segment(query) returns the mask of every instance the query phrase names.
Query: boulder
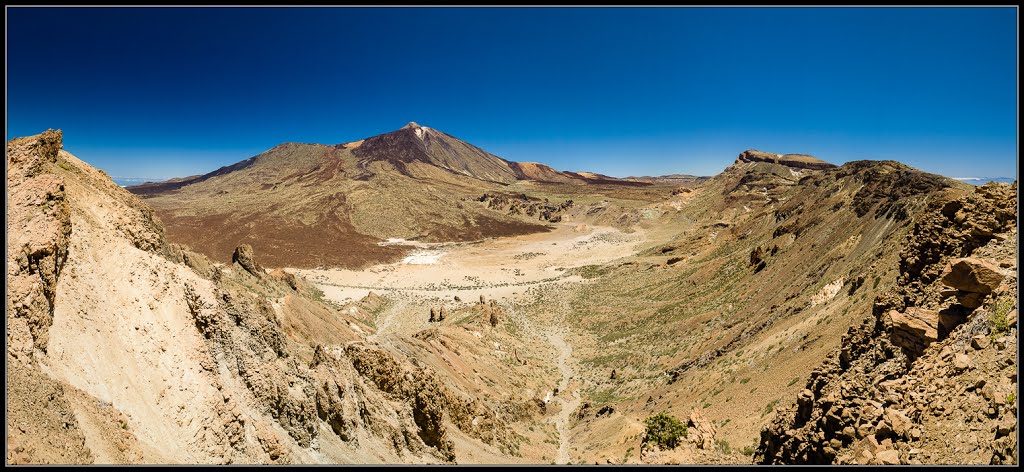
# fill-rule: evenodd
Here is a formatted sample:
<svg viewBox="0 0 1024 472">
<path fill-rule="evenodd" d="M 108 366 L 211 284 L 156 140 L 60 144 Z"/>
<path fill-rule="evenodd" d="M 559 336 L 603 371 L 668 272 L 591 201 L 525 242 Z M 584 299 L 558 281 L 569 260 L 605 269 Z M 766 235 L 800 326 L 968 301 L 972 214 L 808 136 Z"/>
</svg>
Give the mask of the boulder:
<svg viewBox="0 0 1024 472">
<path fill-rule="evenodd" d="M 971 361 L 970 357 L 964 354 L 955 354 L 953 361 L 953 365 L 956 370 L 961 371 L 968 369 L 971 365 Z"/>
<path fill-rule="evenodd" d="M 948 269 L 943 274 L 941 283 L 964 292 L 971 292 L 983 294 L 990 294 L 997 288 L 1004 278 L 997 265 L 990 260 L 970 257 L 952 260 Z"/>
<path fill-rule="evenodd" d="M 886 408 L 883 416 L 885 421 L 896 435 L 906 439 L 910 437 L 910 431 L 913 425 L 913 423 L 909 417 L 904 413 L 902 411 L 890 408 Z"/>
<path fill-rule="evenodd" d="M 878 464 L 887 465 L 896 465 L 900 464 L 899 454 L 898 451 L 889 449 L 891 450 L 884 450 L 879 452 L 875 455 L 875 459 Z"/>
<path fill-rule="evenodd" d="M 920 353 L 931 343 L 939 339 L 939 314 L 934 311 L 916 307 L 909 307 L 902 313 L 896 310 L 890 310 L 889 317 L 893 327 L 892 338 L 893 343 L 915 353 Z"/>
</svg>

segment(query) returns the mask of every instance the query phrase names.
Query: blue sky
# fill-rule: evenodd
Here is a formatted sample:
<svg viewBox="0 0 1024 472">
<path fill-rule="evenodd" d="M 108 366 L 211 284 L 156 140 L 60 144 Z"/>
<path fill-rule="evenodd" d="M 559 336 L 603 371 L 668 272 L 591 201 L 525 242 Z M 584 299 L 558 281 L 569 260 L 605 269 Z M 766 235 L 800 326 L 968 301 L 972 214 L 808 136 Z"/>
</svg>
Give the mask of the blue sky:
<svg viewBox="0 0 1024 472">
<path fill-rule="evenodd" d="M 338 144 L 393 130 L 413 121 L 447 132 L 509 160 L 543 162 L 561 170 L 588 170 L 616 176 L 682 173 L 709 175 L 720 172 L 744 149 L 811 154 L 835 163 L 861 159 L 895 159 L 921 169 L 953 177 L 1016 176 L 1017 40 L 1016 8 L 128 8 L 7 8 L 7 139 L 61 127 L 67 150 L 111 175 L 165 178 L 202 173 L 249 157 L 286 141 Z"/>
</svg>

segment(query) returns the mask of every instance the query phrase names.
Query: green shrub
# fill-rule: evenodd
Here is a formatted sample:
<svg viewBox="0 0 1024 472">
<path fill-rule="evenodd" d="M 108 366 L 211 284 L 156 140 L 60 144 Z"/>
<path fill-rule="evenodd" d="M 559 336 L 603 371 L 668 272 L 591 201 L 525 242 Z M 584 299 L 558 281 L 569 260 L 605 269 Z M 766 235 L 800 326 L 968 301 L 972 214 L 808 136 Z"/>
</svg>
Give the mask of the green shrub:
<svg viewBox="0 0 1024 472">
<path fill-rule="evenodd" d="M 687 433 L 686 425 L 674 417 L 663 412 L 645 419 L 646 431 L 644 441 L 655 444 L 662 448 L 673 449 L 679 445 L 681 439 L 686 437 Z"/>
<path fill-rule="evenodd" d="M 994 336 L 1005 334 L 1009 332 L 1009 326 L 1008 313 L 1014 308 L 1015 300 L 1013 297 L 1002 297 L 994 302 L 989 318 L 992 334 Z"/>
</svg>

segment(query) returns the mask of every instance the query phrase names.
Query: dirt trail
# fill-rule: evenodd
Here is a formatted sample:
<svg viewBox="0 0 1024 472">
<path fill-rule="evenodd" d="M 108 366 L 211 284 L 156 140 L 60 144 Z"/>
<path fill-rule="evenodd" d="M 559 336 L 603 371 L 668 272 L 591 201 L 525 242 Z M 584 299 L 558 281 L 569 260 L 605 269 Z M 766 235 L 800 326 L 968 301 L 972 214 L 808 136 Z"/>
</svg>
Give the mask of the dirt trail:
<svg viewBox="0 0 1024 472">
<path fill-rule="evenodd" d="M 556 425 L 559 436 L 559 448 L 556 463 L 561 464 L 568 464 L 570 460 L 569 450 L 570 440 L 570 425 L 571 417 L 578 407 L 581 400 L 578 390 L 573 389 L 570 399 L 566 400 L 568 394 L 570 382 L 574 375 L 574 371 L 569 362 L 572 354 L 572 347 L 566 342 L 562 333 L 553 331 L 548 337 L 549 341 L 555 346 L 559 353 L 558 366 L 563 376 L 558 387 L 560 396 L 557 400 L 563 404 L 556 421 Z"/>
</svg>

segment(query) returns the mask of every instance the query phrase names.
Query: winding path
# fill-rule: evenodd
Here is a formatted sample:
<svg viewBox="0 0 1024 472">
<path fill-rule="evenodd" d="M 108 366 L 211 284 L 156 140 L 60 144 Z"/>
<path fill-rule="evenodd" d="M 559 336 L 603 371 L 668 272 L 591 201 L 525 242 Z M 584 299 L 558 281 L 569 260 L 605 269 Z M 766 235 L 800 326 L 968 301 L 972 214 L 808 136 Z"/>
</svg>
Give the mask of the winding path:
<svg viewBox="0 0 1024 472">
<path fill-rule="evenodd" d="M 556 420 L 556 426 L 559 436 L 559 448 L 556 463 L 561 464 L 568 464 L 571 460 L 569 452 L 570 434 L 569 426 L 573 412 L 577 409 L 581 401 L 578 391 L 572 390 L 571 399 L 565 401 L 570 381 L 574 374 L 573 368 L 568 364 L 572 353 L 572 347 L 566 342 L 562 333 L 552 332 L 548 337 L 549 341 L 554 345 L 559 352 L 558 365 L 563 377 L 559 384 L 559 400 L 562 404 L 562 408 Z"/>
</svg>

